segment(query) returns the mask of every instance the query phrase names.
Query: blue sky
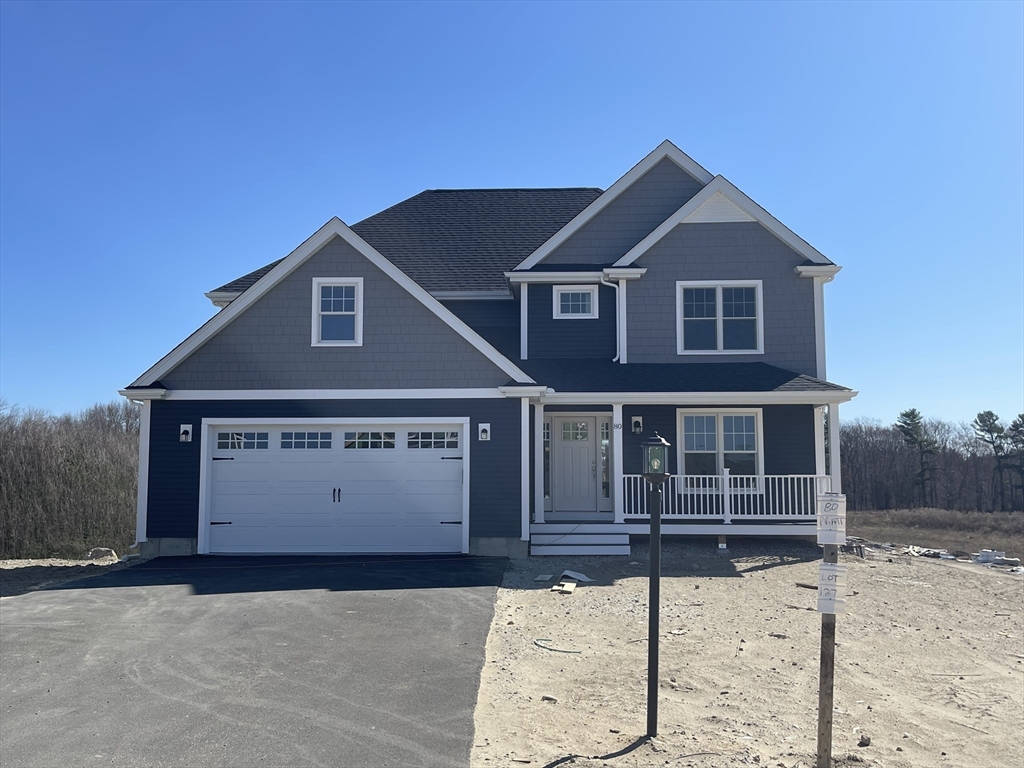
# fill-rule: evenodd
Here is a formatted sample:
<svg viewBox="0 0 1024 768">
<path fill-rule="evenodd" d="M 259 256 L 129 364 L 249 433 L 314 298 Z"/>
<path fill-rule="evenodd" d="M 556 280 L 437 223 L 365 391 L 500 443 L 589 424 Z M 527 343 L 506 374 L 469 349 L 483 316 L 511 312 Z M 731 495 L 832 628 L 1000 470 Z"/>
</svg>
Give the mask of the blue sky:
<svg viewBox="0 0 1024 768">
<path fill-rule="evenodd" d="M 862 392 L 841 414 L 892 421 L 900 410 L 914 406 L 930 417 L 965 421 L 987 408 L 1009 419 L 1024 406 L 1024 3 L 549 3 L 26 3 L 4 0 L 0 12 L 0 395 L 12 404 L 63 413 L 108 400 L 214 313 L 203 292 L 285 255 L 333 215 L 353 222 L 429 187 L 608 186 L 666 137 L 712 172 L 722 174 L 845 269 L 826 289 L 829 378 Z"/>
</svg>

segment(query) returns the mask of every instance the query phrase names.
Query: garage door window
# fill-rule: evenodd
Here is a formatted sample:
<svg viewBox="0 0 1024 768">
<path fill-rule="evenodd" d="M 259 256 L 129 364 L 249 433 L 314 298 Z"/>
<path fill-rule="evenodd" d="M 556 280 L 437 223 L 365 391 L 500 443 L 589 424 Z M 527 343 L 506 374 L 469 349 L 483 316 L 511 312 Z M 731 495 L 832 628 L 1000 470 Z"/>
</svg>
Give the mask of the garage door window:
<svg viewBox="0 0 1024 768">
<path fill-rule="evenodd" d="M 218 432 L 217 448 L 221 450 L 236 450 L 267 449 L 269 445 L 268 432 Z"/>
<path fill-rule="evenodd" d="M 332 446 L 332 432 L 282 432 L 281 439 L 281 449 L 330 449 Z"/>
<path fill-rule="evenodd" d="M 458 442 L 459 432 L 450 432 L 439 431 L 435 432 L 408 432 L 408 449 L 456 449 L 459 447 Z"/>
<path fill-rule="evenodd" d="M 395 432 L 344 432 L 344 449 L 395 449 Z"/>
</svg>

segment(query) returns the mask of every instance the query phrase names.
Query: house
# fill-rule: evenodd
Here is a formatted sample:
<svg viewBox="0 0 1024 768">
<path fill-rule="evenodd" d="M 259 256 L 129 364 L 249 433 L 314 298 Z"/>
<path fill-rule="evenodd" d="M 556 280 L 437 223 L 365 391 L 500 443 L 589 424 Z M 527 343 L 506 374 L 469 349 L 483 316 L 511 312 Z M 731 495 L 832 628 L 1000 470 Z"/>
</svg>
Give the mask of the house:
<svg viewBox="0 0 1024 768">
<path fill-rule="evenodd" d="M 206 294 L 221 311 L 120 393 L 142 403 L 137 537 L 148 553 L 465 552 L 483 554 L 629 553 L 629 535 L 648 532 L 650 512 L 640 471 L 641 443 L 656 432 L 672 444 L 662 513 L 664 535 L 797 535 L 813 533 L 816 493 L 840 489 L 837 407 L 857 393 L 826 380 L 823 289 L 840 268 L 721 176 L 713 176 L 667 140 L 609 188 L 428 190 L 349 227 L 335 217 L 287 256 Z"/>
</svg>

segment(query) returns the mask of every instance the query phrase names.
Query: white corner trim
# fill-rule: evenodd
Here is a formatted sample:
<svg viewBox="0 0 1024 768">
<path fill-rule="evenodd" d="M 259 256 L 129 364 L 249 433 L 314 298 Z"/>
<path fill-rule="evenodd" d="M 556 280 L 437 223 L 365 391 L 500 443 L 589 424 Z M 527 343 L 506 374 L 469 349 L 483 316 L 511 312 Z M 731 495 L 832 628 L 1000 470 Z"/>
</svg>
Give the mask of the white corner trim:
<svg viewBox="0 0 1024 768">
<path fill-rule="evenodd" d="M 715 195 L 719 192 L 731 202 L 747 213 L 795 251 L 809 260 L 822 265 L 833 266 L 825 256 L 806 242 L 722 176 L 719 175 L 642 240 L 612 265 L 618 267 L 629 266 L 637 259 Z"/>
<path fill-rule="evenodd" d="M 188 356 L 290 274 L 332 238 L 338 235 L 465 339 L 500 369 L 516 380 L 533 383 L 532 379 L 410 278 L 401 271 L 339 219 L 334 217 L 319 229 L 227 307 L 209 320 L 137 379 L 132 386 L 150 385 L 172 370 Z"/>
<path fill-rule="evenodd" d="M 142 403 L 140 417 L 137 498 L 136 544 L 147 541 L 148 501 L 148 491 L 152 403 L 150 399 Z"/>
<path fill-rule="evenodd" d="M 520 360 L 528 360 L 528 283 L 523 283 L 520 288 Z"/>
<path fill-rule="evenodd" d="M 311 337 L 311 347 L 357 347 L 362 346 L 363 321 L 363 277 L 341 277 L 337 278 L 323 277 L 314 277 L 312 281 L 312 299 L 311 304 L 312 314 Z M 322 313 L 321 306 L 320 289 L 326 286 L 355 286 L 354 307 L 354 339 L 350 341 L 325 341 L 321 339 L 321 321 Z"/>
<path fill-rule="evenodd" d="M 543 403 L 539 402 L 534 405 L 534 462 L 533 466 L 534 474 L 534 523 L 544 523 L 545 504 L 544 491 L 544 440 L 543 429 L 545 416 Z"/>
<path fill-rule="evenodd" d="M 599 285 L 578 285 L 552 285 L 552 319 L 599 319 Z M 574 293 L 588 293 L 591 297 L 591 309 L 589 313 L 581 314 L 561 313 L 560 294 L 565 292 Z"/>
<path fill-rule="evenodd" d="M 628 360 L 628 346 L 627 341 L 628 337 L 627 316 L 627 279 L 619 279 L 619 291 L 617 296 L 618 304 L 617 309 L 618 315 L 617 319 L 620 336 L 619 359 L 619 364 L 626 364 Z"/>
<path fill-rule="evenodd" d="M 539 263 L 561 245 L 663 159 L 668 158 L 683 170 L 702 184 L 708 184 L 714 178 L 710 173 L 671 142 L 665 140 L 575 217 L 517 266 L 517 270 L 529 269 Z"/>
<path fill-rule="evenodd" d="M 210 291 L 203 294 L 217 307 L 222 308 L 229 304 L 242 293 L 241 292 L 227 291 Z"/>
<path fill-rule="evenodd" d="M 825 428 L 824 424 L 825 412 L 825 408 L 817 405 L 814 409 L 814 427 L 815 449 L 815 474 L 820 476 L 826 474 L 825 469 L 826 465 L 825 454 Z"/>
<path fill-rule="evenodd" d="M 530 402 L 528 397 L 521 397 L 521 449 L 520 462 L 521 484 L 520 488 L 521 498 L 521 540 L 529 542 L 530 536 Z"/>
<path fill-rule="evenodd" d="M 499 388 L 452 388 L 446 389 L 319 389 L 299 390 L 295 389 L 237 390 L 160 390 L 166 393 L 165 400 L 180 401 L 210 400 L 215 401 L 275 400 L 378 400 L 401 399 L 496 399 L 507 397 Z"/>
<path fill-rule="evenodd" d="M 764 353 L 764 316 L 762 280 L 728 280 L 676 281 L 676 320 L 677 354 L 684 356 L 711 355 L 747 355 Z M 683 335 L 683 289 L 693 287 L 716 288 L 716 337 L 719 345 L 724 344 L 724 318 L 722 310 L 722 287 L 754 287 L 756 294 L 756 335 L 757 347 L 752 350 L 734 350 L 721 348 L 714 350 L 685 350 Z"/>
<path fill-rule="evenodd" d="M 618 523 L 624 522 L 624 501 L 623 472 L 623 437 L 624 429 L 622 403 L 613 403 L 612 408 L 612 474 L 614 486 L 613 503 L 614 521 Z"/>
<path fill-rule="evenodd" d="M 825 283 L 832 279 L 832 277 L 816 276 L 813 279 L 813 300 L 815 324 L 816 375 L 817 379 L 826 380 L 826 355 L 824 309 L 824 299 L 823 292 Z"/>
</svg>

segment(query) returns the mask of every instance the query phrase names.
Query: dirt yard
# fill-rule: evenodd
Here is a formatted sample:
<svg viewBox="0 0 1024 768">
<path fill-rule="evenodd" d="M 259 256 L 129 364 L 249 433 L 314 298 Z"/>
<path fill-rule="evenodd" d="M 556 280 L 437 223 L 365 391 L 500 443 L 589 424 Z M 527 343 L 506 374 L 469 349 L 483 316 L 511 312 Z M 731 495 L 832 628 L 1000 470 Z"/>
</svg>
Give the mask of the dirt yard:
<svg viewBox="0 0 1024 768">
<path fill-rule="evenodd" d="M 816 584 L 820 549 L 810 543 L 733 540 L 728 555 L 718 556 L 713 542 L 665 540 L 663 556 L 659 738 L 642 742 L 646 727 L 646 696 L 648 549 L 635 543 L 630 558 L 537 558 L 513 562 L 499 591 L 477 706 L 472 766 L 757 766 L 811 767 L 815 763 L 820 616 L 815 610 L 816 592 L 797 584 Z M 1002 570 L 910 557 L 870 560 L 840 556 L 849 567 L 847 615 L 838 616 L 833 751 L 836 766 L 1020 768 L 1024 763 L 1024 579 Z M 559 575 L 567 567 L 597 580 L 565 596 L 548 591 L 554 580 L 534 582 L 539 574 Z"/>
</svg>

